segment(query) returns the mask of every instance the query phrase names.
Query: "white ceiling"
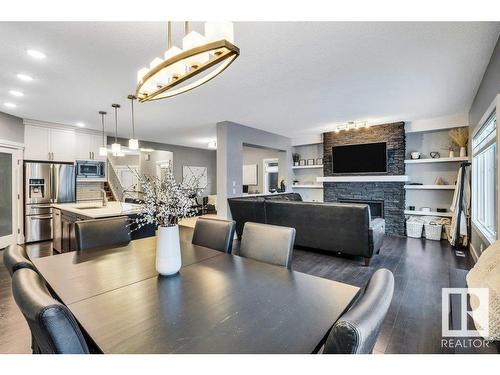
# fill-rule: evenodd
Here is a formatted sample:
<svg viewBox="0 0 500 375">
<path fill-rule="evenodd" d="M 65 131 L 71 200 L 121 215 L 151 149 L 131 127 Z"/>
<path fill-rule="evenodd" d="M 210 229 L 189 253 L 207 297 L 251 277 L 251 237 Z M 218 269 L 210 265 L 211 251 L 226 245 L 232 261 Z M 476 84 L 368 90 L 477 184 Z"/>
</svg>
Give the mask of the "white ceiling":
<svg viewBox="0 0 500 375">
<path fill-rule="evenodd" d="M 333 124 L 353 120 L 376 122 L 423 119 L 468 111 L 500 32 L 500 23 L 465 22 L 461 23 L 309 23 L 235 23 L 235 43 L 241 48 L 241 55 L 222 75 L 197 89 L 174 98 L 137 105 L 137 135 L 141 139 L 200 147 L 215 137 L 215 123 L 227 120 L 293 137 L 328 130 Z M 161 23 L 141 22 L 129 23 L 1 23 L 0 29 L 0 110 L 20 117 L 69 124 L 84 121 L 88 127 L 99 129 L 98 110 L 107 110 L 111 115 L 111 103 L 117 102 L 125 106 L 120 113 L 119 136 L 130 136 L 130 115 L 127 94 L 134 92 L 136 71 L 165 50 L 165 25 Z M 38 61 L 25 54 L 28 47 L 38 49 L 48 54 L 46 60 Z M 32 75 L 36 79 L 31 83 L 20 82 L 15 75 L 20 72 Z M 12 98 L 7 91 L 12 89 L 22 90 L 26 95 L 22 98 Z M 17 108 L 11 109 L 2 105 L 6 101 L 16 102 Z M 180 23 L 175 25 L 178 41 L 182 27 Z M 110 115 L 107 124 L 108 132 L 114 129 Z M 201 31 L 201 24 L 193 24 L 194 28 Z"/>
</svg>

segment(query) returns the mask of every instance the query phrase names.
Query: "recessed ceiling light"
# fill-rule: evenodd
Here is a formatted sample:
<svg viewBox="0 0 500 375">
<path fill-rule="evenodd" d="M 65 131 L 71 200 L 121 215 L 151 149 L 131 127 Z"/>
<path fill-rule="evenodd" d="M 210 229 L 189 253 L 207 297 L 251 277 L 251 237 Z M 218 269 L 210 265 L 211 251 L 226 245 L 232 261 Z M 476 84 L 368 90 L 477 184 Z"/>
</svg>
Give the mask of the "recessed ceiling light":
<svg viewBox="0 0 500 375">
<path fill-rule="evenodd" d="M 78 127 L 81 127 L 82 128 L 86 126 L 83 122 L 80 122 L 76 123 L 77 128 Z"/>
<path fill-rule="evenodd" d="M 4 102 L 4 106 L 11 108 L 13 108 L 17 107 L 16 104 L 9 102 Z"/>
<path fill-rule="evenodd" d="M 28 81 L 32 81 L 34 79 L 30 76 L 25 74 L 20 73 L 18 74 L 17 75 L 17 76 L 20 80 L 28 82 Z"/>
<path fill-rule="evenodd" d="M 10 90 L 9 92 L 12 96 L 21 97 L 25 95 L 21 92 L 16 90 Z"/>
<path fill-rule="evenodd" d="M 46 57 L 46 55 L 42 52 L 37 50 L 31 49 L 26 50 L 27 54 L 34 58 L 39 59 L 45 59 Z"/>
</svg>

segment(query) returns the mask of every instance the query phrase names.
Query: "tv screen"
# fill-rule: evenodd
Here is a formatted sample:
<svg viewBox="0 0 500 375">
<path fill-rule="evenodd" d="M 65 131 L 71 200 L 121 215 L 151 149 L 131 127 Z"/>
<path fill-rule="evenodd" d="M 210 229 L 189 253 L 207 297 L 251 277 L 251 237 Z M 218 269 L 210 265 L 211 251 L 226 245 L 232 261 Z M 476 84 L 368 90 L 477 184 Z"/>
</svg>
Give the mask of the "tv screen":
<svg viewBox="0 0 500 375">
<path fill-rule="evenodd" d="M 338 174 L 371 173 L 382 173 L 387 172 L 387 150 L 385 141 L 380 143 L 358 144 L 354 145 L 338 146 L 332 147 L 332 157 L 333 173 Z"/>
</svg>

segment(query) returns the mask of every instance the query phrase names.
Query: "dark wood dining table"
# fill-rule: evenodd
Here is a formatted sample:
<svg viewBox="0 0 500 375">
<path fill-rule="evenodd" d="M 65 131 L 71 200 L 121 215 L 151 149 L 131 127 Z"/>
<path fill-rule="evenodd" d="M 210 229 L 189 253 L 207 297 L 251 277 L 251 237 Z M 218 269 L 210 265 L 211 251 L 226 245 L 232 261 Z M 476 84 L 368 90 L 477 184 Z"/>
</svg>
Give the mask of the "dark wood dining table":
<svg viewBox="0 0 500 375">
<path fill-rule="evenodd" d="M 309 275 L 235 255 L 231 255 L 181 241 L 182 267 L 178 274 L 167 277 L 159 276 L 155 269 L 155 238 L 146 238 L 134 241 L 123 247 L 66 253 L 49 257 L 33 259 L 34 265 L 63 303 L 67 305 L 85 332 L 103 353 L 313 353 L 319 349 L 333 324 L 350 305 L 359 291 L 357 287 Z"/>
</svg>

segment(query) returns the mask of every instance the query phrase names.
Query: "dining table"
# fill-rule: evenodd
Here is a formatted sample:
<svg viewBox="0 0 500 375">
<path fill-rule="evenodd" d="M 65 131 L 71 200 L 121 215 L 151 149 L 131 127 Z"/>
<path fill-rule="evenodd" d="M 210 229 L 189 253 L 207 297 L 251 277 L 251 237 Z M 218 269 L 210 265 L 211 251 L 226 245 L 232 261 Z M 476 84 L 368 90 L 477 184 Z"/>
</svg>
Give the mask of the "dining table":
<svg viewBox="0 0 500 375">
<path fill-rule="evenodd" d="M 332 326 L 351 305 L 359 292 L 358 287 L 314 276 L 258 261 L 181 241 L 182 267 L 176 275 L 160 276 L 155 268 L 156 240 L 152 237 L 132 241 L 125 246 L 70 252 L 31 260 L 52 291 L 71 311 L 85 334 L 101 353 L 139 353 L 143 354 L 194 353 L 315 353 L 321 348 Z"/>
</svg>

